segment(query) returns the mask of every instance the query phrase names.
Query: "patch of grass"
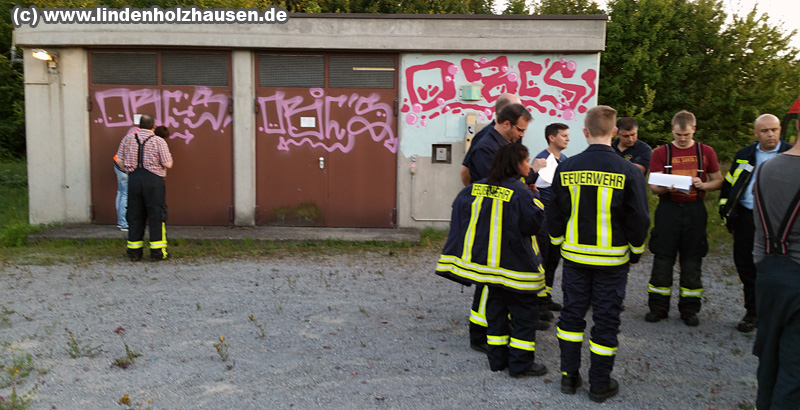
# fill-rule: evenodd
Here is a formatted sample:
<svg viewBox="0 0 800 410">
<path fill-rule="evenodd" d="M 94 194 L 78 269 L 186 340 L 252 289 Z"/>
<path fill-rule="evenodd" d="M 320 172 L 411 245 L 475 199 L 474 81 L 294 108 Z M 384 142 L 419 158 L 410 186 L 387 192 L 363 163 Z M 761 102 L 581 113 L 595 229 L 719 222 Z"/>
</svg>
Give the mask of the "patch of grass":
<svg viewBox="0 0 800 410">
<path fill-rule="evenodd" d="M 13 347 L 9 356 L 0 358 L 0 388 L 4 388 L 20 382 L 27 378 L 34 369 L 33 362 L 33 356 L 29 353 L 22 352 L 15 347 Z"/>
</svg>

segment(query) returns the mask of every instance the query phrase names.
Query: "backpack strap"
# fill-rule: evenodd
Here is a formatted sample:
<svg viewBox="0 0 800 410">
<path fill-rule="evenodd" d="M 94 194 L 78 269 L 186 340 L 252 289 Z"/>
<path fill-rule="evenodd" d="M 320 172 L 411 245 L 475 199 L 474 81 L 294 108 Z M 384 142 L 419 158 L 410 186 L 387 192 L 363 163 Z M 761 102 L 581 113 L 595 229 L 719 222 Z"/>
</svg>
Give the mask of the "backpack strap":
<svg viewBox="0 0 800 410">
<path fill-rule="evenodd" d="M 672 143 L 670 142 L 669 141 L 666 145 L 666 151 L 667 157 L 666 162 L 664 166 L 664 173 L 667 174 L 671 174 L 672 166 L 672 147 L 671 149 Z"/>
<path fill-rule="evenodd" d="M 754 185 L 755 196 L 755 200 L 759 213 L 765 237 L 765 253 L 770 254 L 785 255 L 787 252 L 787 241 L 788 235 L 797 218 L 800 213 L 800 190 L 796 193 L 789 206 L 776 233 L 772 230 L 772 226 L 768 214 L 763 206 L 763 194 L 760 187 L 761 177 L 761 173 L 758 172 Z"/>
</svg>

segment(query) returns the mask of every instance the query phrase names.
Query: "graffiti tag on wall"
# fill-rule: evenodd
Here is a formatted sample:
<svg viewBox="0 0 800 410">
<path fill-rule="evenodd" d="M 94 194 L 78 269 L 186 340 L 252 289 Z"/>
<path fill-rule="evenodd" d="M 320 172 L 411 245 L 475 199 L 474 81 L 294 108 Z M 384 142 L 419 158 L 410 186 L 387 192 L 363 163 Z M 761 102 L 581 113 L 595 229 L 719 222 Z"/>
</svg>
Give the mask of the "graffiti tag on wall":
<svg viewBox="0 0 800 410">
<path fill-rule="evenodd" d="M 444 60 L 437 60 L 405 69 L 407 96 L 400 111 L 405 114 L 405 122 L 410 125 L 427 126 L 427 121 L 447 112 L 457 114 L 468 108 L 480 112 L 482 119 L 490 118 L 494 110 L 494 103 L 500 95 L 507 92 L 517 94 L 529 110 L 571 121 L 577 113 L 586 113 L 586 104 L 596 93 L 597 70 L 591 68 L 581 71 L 575 62 L 564 59 L 545 59 L 543 64 L 531 61 L 520 61 L 517 66 L 510 65 L 506 56 L 501 56 L 491 60 L 483 58 L 477 60 L 468 58 L 462 59 L 459 64 Z M 461 101 L 457 95 L 456 75 L 461 72 L 468 83 L 481 86 L 481 98 L 491 106 Z M 542 89 L 555 90 L 547 93 Z"/>
<path fill-rule="evenodd" d="M 322 88 L 312 88 L 308 90 L 310 99 L 303 96 L 287 97 L 285 92 L 277 91 L 273 95 L 256 98 L 260 115 L 258 127 L 258 132 L 278 136 L 278 150 L 289 151 L 292 146 L 306 145 L 322 148 L 329 152 L 338 150 L 344 153 L 350 152 L 355 145 L 355 138 L 362 134 L 367 135 L 375 142 L 383 142 L 384 147 L 393 153 L 397 152 L 398 141 L 392 129 L 392 123 L 394 115 L 392 107 L 388 104 L 380 102 L 380 96 L 374 93 L 364 97 L 356 93 L 335 95 L 326 95 Z M 305 121 L 314 125 L 297 127 Z"/>
<path fill-rule="evenodd" d="M 215 93 L 209 87 L 196 87 L 193 92 L 177 90 L 144 89 L 134 90 L 119 88 L 96 92 L 94 98 L 98 105 L 100 117 L 92 120 L 96 123 L 103 124 L 107 127 L 135 127 L 134 114 L 139 113 L 151 112 L 156 116 L 156 126 L 164 125 L 171 130 L 170 139 L 181 138 L 188 144 L 196 137 L 192 132 L 206 123 L 214 130 L 223 133 L 232 120 L 229 110 L 230 98 L 227 94 Z"/>
</svg>

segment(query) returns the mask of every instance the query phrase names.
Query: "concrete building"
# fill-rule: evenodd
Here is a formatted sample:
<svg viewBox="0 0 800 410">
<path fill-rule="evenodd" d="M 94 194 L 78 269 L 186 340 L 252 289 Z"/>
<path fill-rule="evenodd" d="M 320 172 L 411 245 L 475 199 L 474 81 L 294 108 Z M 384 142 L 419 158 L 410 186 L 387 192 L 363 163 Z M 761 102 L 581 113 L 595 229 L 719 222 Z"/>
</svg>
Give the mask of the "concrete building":
<svg viewBox="0 0 800 410">
<path fill-rule="evenodd" d="M 176 164 L 166 177 L 171 225 L 250 225 L 263 224 L 347 227 L 447 227 L 452 199 L 461 188 L 459 170 L 470 135 L 492 120 L 495 99 L 505 91 L 517 93 L 535 117 L 523 140 L 534 155 L 546 146 L 542 129 L 551 122 L 566 122 L 574 132 L 567 155 L 582 151 L 587 146 L 580 132 L 585 111 L 596 104 L 600 53 L 604 50 L 607 16 L 291 15 L 285 24 L 44 24 L 16 29 L 17 44 L 25 48 L 25 95 L 31 223 L 115 223 L 114 202 L 116 183 L 111 161 L 121 138 L 134 127 L 138 113 L 152 113 L 173 132 L 168 142 Z M 57 57 L 54 63 L 33 59 L 31 49 L 44 49 Z"/>
</svg>

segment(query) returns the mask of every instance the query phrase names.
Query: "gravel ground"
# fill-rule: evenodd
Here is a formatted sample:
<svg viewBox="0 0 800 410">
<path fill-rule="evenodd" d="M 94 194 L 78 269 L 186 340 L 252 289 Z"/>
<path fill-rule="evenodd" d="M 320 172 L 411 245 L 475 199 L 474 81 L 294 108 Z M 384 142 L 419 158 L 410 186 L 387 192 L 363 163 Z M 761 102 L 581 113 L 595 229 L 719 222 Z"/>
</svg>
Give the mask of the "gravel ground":
<svg viewBox="0 0 800 410">
<path fill-rule="evenodd" d="M 35 367 L 47 373 L 31 376 L 17 388 L 25 392 L 37 383 L 31 404 L 32 409 L 118 409 L 117 401 L 127 393 L 134 408 L 172 409 L 389 408 L 426 409 L 478 408 L 613 409 L 753 409 L 757 360 L 751 353 L 754 334 L 741 334 L 733 328 L 743 314 L 740 285 L 729 258 L 707 257 L 704 270 L 705 300 L 699 328 L 688 328 L 678 318 L 675 299 L 669 320 L 658 324 L 645 323 L 646 289 L 652 257 L 647 256 L 631 270 L 614 377 L 620 381 L 621 393 L 600 406 L 589 401 L 587 381 L 575 396 L 560 394 L 559 356 L 554 327 L 537 335 L 537 360 L 548 366 L 547 376 L 514 380 L 505 373 L 491 373 L 485 357 L 469 349 L 467 318 L 472 290 L 433 275 L 437 250 L 390 250 L 380 253 L 289 255 L 226 261 L 171 261 L 159 264 L 112 261 L 72 265 L 34 266 L 7 265 L 0 268 L 0 320 L 0 359 L 11 357 L 13 349 L 33 354 Z M 103 346 L 96 357 L 69 357 L 66 328 L 85 346 Z M 124 343 L 141 355 L 127 370 L 110 364 L 125 353 Z M 213 345 L 224 335 L 230 358 L 223 363 Z M 587 378 L 588 346 L 584 345 L 583 377 Z M 1 396 L 8 396 L 11 387 L 0 389 Z M 113 330 L 124 327 L 122 336 Z"/>
</svg>

